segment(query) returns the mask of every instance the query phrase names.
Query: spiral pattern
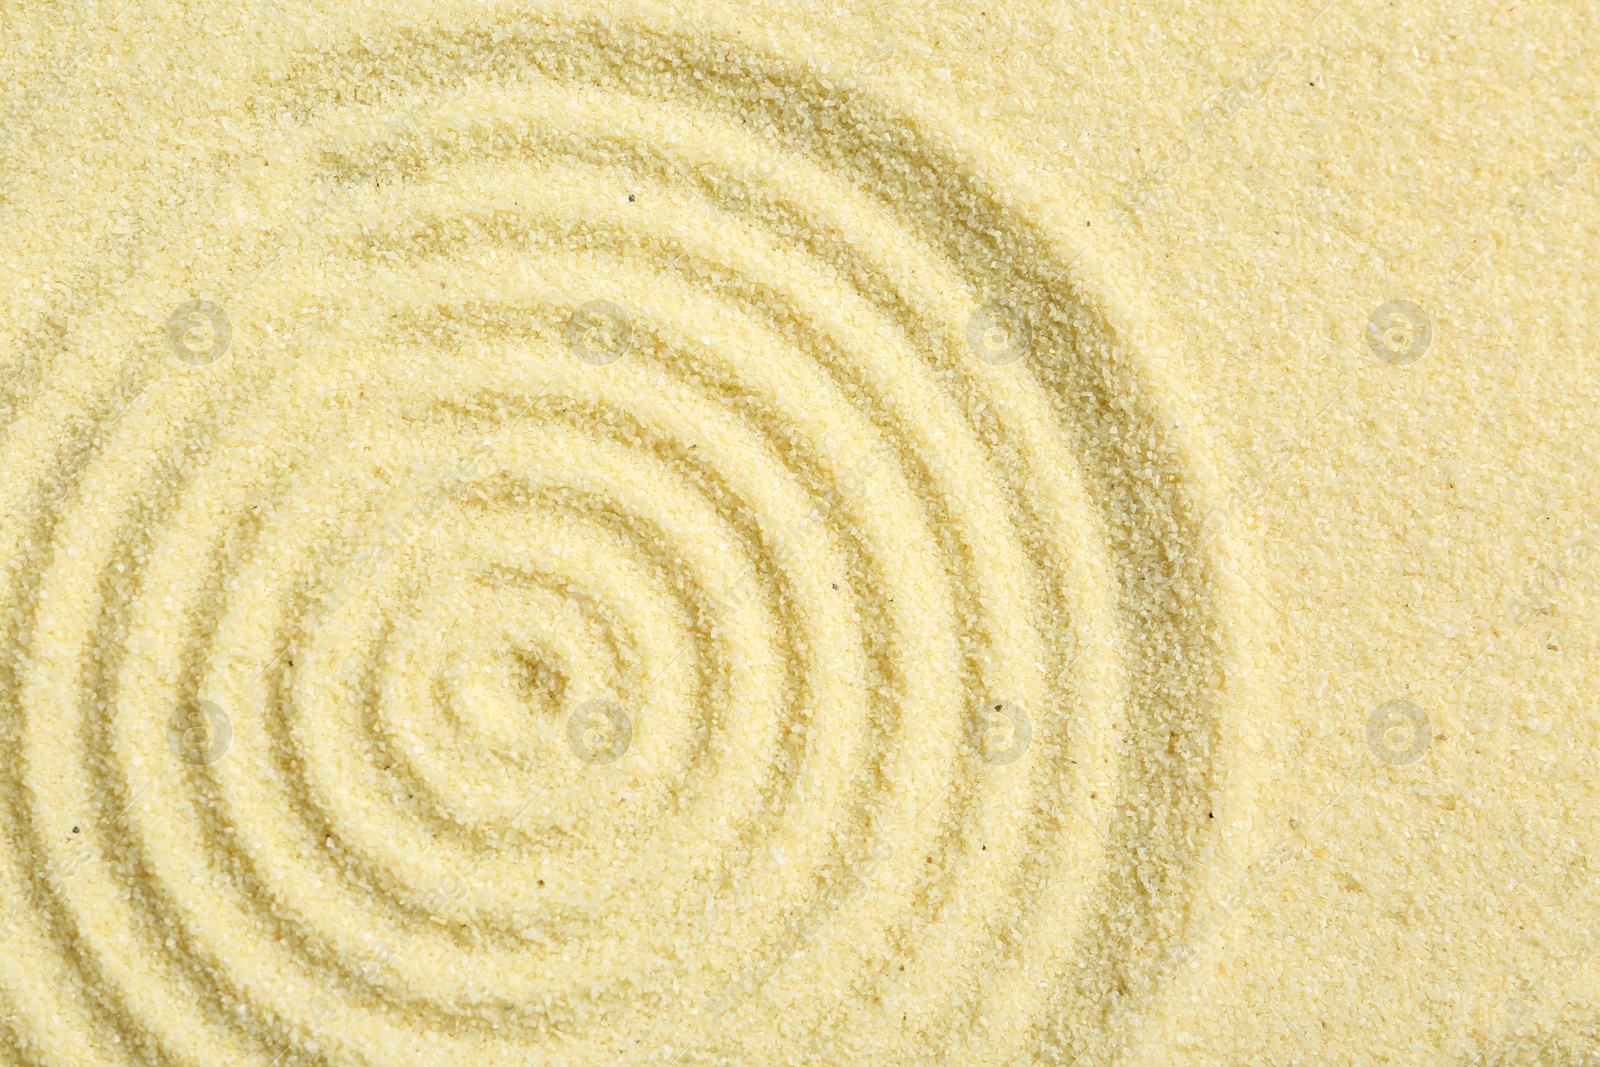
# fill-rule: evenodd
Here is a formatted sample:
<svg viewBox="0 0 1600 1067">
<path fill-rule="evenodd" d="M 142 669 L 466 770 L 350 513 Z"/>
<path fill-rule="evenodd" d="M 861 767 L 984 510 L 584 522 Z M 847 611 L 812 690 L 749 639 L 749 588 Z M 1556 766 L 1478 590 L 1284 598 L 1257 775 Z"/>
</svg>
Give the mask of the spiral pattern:
<svg viewBox="0 0 1600 1067">
<path fill-rule="evenodd" d="M 1155 986 L 1158 948 L 1179 936 L 1218 781 L 1221 622 L 1165 392 L 1041 214 L 992 176 L 938 119 L 765 49 L 748 33 L 553 13 L 470 25 L 370 25 L 260 75 L 208 182 L 160 221 L 160 249 L 111 257 L 121 276 L 85 278 L 72 305 L 9 309 L 3 531 L 8 619 L 2 663 L 6 1036 L 28 1062 L 359 1064 L 666 1062 L 1094 1062 Z"/>
</svg>

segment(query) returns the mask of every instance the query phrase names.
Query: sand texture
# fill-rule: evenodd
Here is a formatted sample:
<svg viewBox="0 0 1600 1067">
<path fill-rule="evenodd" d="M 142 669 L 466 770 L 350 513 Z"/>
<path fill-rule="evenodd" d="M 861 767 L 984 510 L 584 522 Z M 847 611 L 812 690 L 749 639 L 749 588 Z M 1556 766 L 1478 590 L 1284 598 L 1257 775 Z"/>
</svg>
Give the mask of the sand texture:
<svg viewBox="0 0 1600 1067">
<path fill-rule="evenodd" d="M 209 4 L 9 5 L 0 19 L 0 1028 L 0 1064 L 308 1067 L 573 1064 L 1600 1065 L 1600 686 L 1600 407 L 1596 403 L 1600 13 L 1591 5 L 1184 4 L 1141 8 L 1028 4 Z"/>
</svg>

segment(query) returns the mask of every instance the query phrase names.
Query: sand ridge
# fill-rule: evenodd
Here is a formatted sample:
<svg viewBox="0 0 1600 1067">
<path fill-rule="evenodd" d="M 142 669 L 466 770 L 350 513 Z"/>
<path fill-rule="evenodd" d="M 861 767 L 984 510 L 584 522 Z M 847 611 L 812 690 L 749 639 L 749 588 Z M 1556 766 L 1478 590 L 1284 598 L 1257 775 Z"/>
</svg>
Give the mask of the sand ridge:
<svg viewBox="0 0 1600 1067">
<path fill-rule="evenodd" d="M 120 1045 L 162 1062 L 712 1062 L 716 1057 L 1000 1061 L 1108 1055 L 1104 1024 L 1150 1001 L 1184 958 L 1200 853 L 1220 853 L 1226 660 L 1237 652 L 1180 412 L 1185 407 L 1052 227 L 946 126 L 761 47 L 752 29 L 690 34 L 657 11 L 605 19 L 550 10 L 372 25 L 284 54 L 226 99 L 226 149 L 178 196 L 157 248 L 134 249 L 59 347 L 25 332 L 17 369 L 6 509 L 13 618 L 6 704 L 13 741 L 6 992 L 12 1042 L 32 1060 L 117 1058 Z"/>
</svg>

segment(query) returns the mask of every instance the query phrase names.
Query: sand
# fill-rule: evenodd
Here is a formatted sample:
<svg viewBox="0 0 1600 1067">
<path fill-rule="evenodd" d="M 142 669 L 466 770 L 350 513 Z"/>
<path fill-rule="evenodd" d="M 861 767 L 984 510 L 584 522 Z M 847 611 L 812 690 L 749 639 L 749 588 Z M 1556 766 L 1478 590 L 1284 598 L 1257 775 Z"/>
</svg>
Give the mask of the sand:
<svg viewBox="0 0 1600 1067">
<path fill-rule="evenodd" d="M 1600 1062 L 1596 799 L 1596 263 L 1594 15 L 1551 5 L 1415 12 L 1337 4 L 1107 10 L 930 2 L 795 11 L 775 4 L 122 5 L 23 7 L 5 15 L 0 138 L 0 565 L 0 1063 L 237 1064 L 1571 1064 Z"/>
</svg>

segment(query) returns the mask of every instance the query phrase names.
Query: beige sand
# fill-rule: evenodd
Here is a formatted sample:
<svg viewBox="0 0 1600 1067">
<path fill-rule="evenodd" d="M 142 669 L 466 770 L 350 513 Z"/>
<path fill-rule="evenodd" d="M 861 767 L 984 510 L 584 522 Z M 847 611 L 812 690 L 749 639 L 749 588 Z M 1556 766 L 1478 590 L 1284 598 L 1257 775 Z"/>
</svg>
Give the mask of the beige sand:
<svg viewBox="0 0 1600 1067">
<path fill-rule="evenodd" d="M 109 5 L 8 8 L 0 57 L 0 366 L 3 647 L 0 651 L 0 1062 L 27 1064 L 1039 1063 L 1070 1064 L 1570 1064 L 1600 1062 L 1596 802 L 1596 261 L 1594 15 L 1554 5 L 1405 11 L 1344 3 L 1111 9 L 928 2 L 796 11 L 782 5 Z"/>
</svg>

